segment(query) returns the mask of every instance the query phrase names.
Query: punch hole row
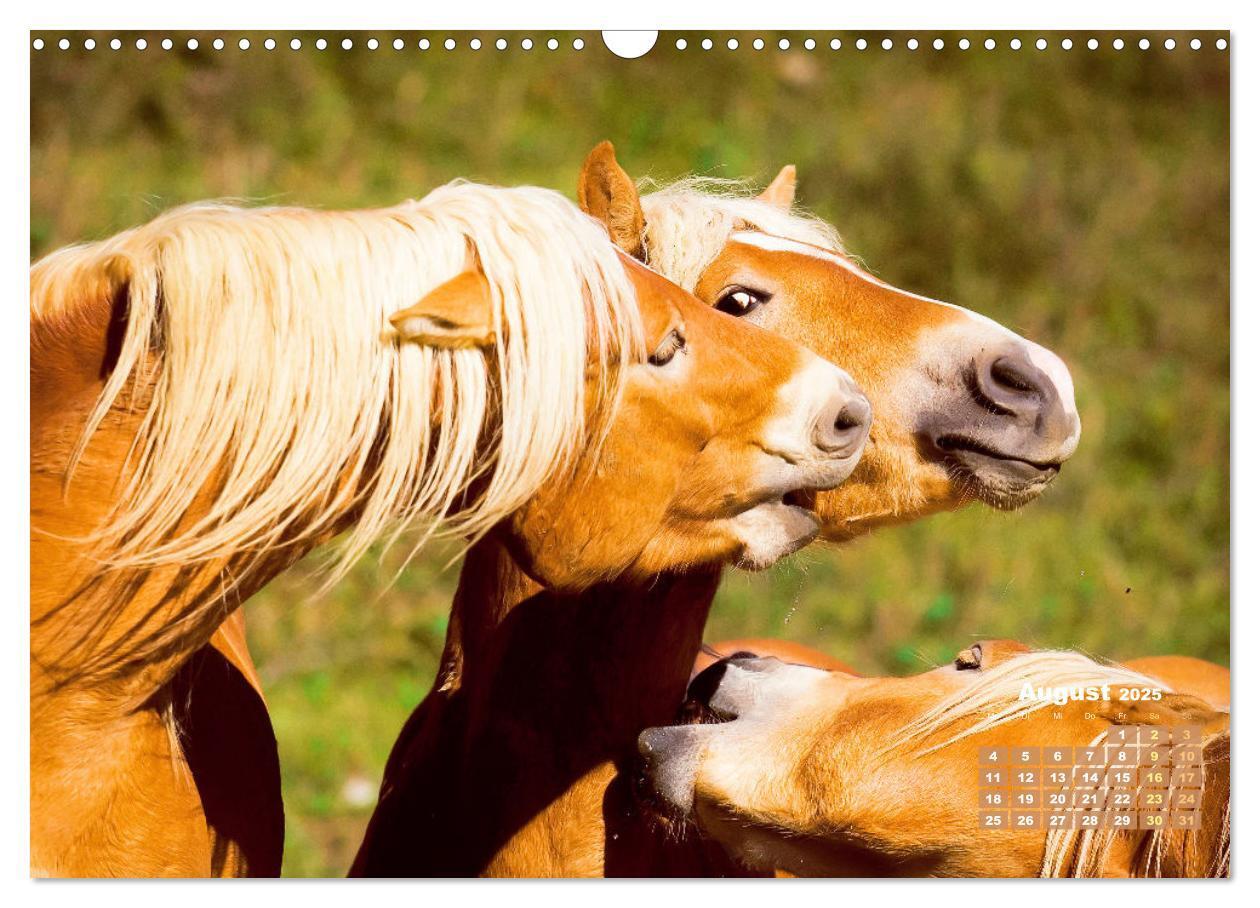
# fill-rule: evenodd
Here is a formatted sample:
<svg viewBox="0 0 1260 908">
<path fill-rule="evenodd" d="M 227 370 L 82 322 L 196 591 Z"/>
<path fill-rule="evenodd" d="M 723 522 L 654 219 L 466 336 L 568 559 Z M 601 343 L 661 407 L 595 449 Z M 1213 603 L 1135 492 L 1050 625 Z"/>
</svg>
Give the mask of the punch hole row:
<svg viewBox="0 0 1260 908">
<path fill-rule="evenodd" d="M 898 42 L 886 37 L 874 43 L 860 37 L 852 41 L 852 48 L 861 52 L 876 47 L 886 52 L 902 47 L 911 52 L 930 46 L 932 50 L 941 51 L 952 45 L 963 52 L 973 48 L 971 39 L 964 37 L 949 42 L 939 37 L 925 43 L 914 37 Z M 463 47 L 477 52 L 487 45 L 478 37 L 462 41 L 453 37 L 437 40 L 427 38 L 419 38 L 414 45 L 419 51 L 427 51 L 435 47 L 450 51 Z M 334 45 L 324 36 L 306 42 L 294 36 L 287 43 L 289 50 L 298 51 L 309 46 L 320 52 L 337 45 L 344 51 L 353 51 L 360 42 L 346 36 Z M 369 36 L 361 45 L 372 52 L 386 46 L 401 52 L 410 46 L 403 38 L 384 39 Z M 808 37 L 797 41 L 784 37 L 772 43 L 779 51 L 787 51 L 797 46 L 807 51 L 815 51 L 821 44 L 816 38 Z M 561 47 L 560 39 L 553 37 L 538 41 L 526 36 L 515 43 L 520 50 L 531 51 L 538 45 L 554 52 Z M 978 45 L 990 52 L 1002 48 L 1017 51 L 1024 49 L 1024 41 L 1017 37 L 1001 42 L 989 36 Z M 249 38 L 240 38 L 230 44 L 219 36 L 209 43 L 211 50 L 222 51 L 233 45 L 238 51 L 248 51 L 256 46 Z M 282 44 L 269 36 L 257 43 L 264 51 L 273 51 Z M 513 44 L 506 38 L 500 37 L 490 42 L 496 51 L 507 51 Z M 709 51 L 718 46 L 712 38 L 704 37 L 694 43 L 700 50 Z M 115 36 L 104 44 L 110 51 L 121 51 L 127 43 Z M 202 46 L 198 38 L 191 37 L 179 42 L 186 50 L 198 50 Z M 743 45 L 739 38 L 731 37 L 721 43 L 729 51 L 738 51 Z M 831 51 L 840 51 L 847 45 L 838 37 L 823 41 Z M 167 36 L 157 41 L 157 46 L 166 51 L 173 50 L 178 42 Z M 1105 45 L 1097 38 L 1091 37 L 1081 43 L 1087 49 L 1094 52 Z M 762 51 L 771 44 L 757 36 L 747 43 L 755 51 Z M 137 51 L 147 50 L 151 44 L 147 38 L 139 37 L 129 43 Z M 1055 43 L 1061 50 L 1069 51 L 1077 47 L 1073 39 L 1065 37 Z M 1042 36 L 1030 45 L 1040 52 L 1049 49 L 1052 43 Z M 1106 44 L 1116 51 L 1124 50 L 1128 45 L 1125 39 L 1117 37 Z M 88 37 L 80 42 L 80 48 L 90 51 L 98 49 L 97 39 Z M 50 45 L 43 37 L 34 37 L 31 48 L 40 52 Z M 1154 44 L 1149 38 L 1143 37 L 1132 43 L 1140 50 L 1149 50 Z M 1170 37 L 1160 42 L 1165 51 L 1174 51 L 1179 45 L 1178 40 Z M 64 51 L 72 50 L 71 39 L 63 37 L 56 41 L 55 48 Z M 674 45 L 676 50 L 683 51 L 692 46 L 688 38 L 678 37 Z M 584 38 L 577 37 L 568 42 L 573 51 L 582 51 L 585 46 Z M 1184 43 L 1194 52 L 1203 48 L 1204 42 L 1196 37 Z M 1217 50 L 1224 51 L 1229 47 L 1226 38 L 1219 38 L 1213 43 Z"/>
<path fill-rule="evenodd" d="M 270 52 L 285 44 L 290 50 L 298 51 L 309 47 L 321 52 L 332 47 L 350 52 L 360 45 L 373 52 L 386 46 L 400 52 L 412 46 L 421 51 L 440 48 L 450 51 L 462 47 L 476 51 L 487 45 L 482 39 L 474 37 L 461 42 L 453 37 L 437 40 L 421 37 L 411 45 L 402 38 L 382 39 L 371 37 L 365 40 L 346 37 L 335 43 L 323 36 L 310 40 L 294 37 L 284 43 L 270 36 L 255 44 L 251 39 L 243 37 L 231 42 L 217 36 L 206 45 L 217 52 L 233 47 L 242 52 L 257 47 Z M 554 37 L 537 41 L 526 36 L 515 42 L 515 46 L 527 52 L 539 46 L 553 52 L 561 48 L 561 41 Z M 126 47 L 141 51 L 149 49 L 150 41 L 143 37 L 126 42 L 116 36 L 103 45 L 112 51 L 119 51 Z M 203 45 L 199 38 L 191 37 L 177 41 L 168 37 L 157 42 L 157 46 L 166 51 L 173 50 L 177 45 L 188 50 L 200 50 Z M 489 44 L 499 51 L 507 51 L 514 43 L 501 36 Z M 88 37 L 80 42 L 80 48 L 90 51 L 98 49 L 97 39 Z M 582 51 L 586 45 L 585 39 L 579 37 L 567 42 L 573 51 Z M 49 46 L 43 37 L 35 37 L 32 42 L 32 48 L 40 52 Z M 69 38 L 60 38 L 55 45 L 59 50 L 68 51 L 73 45 Z"/>
<path fill-rule="evenodd" d="M 860 52 L 877 46 L 885 52 L 900 48 L 915 52 L 922 46 L 929 46 L 936 51 L 942 51 L 951 45 L 962 51 L 970 50 L 973 46 L 972 40 L 966 36 L 950 42 L 938 37 L 925 44 L 914 36 L 899 42 L 887 37 L 874 42 L 861 37 L 853 40 L 851 46 Z M 773 43 L 778 50 L 787 51 L 796 46 L 812 52 L 820 46 L 820 42 L 811 36 L 795 42 L 784 36 Z M 987 37 L 980 44 L 985 50 L 992 51 L 1002 47 L 1016 52 L 1024 48 L 1024 41 L 1017 36 L 1000 42 L 995 38 Z M 1118 37 L 1106 43 L 1092 36 L 1082 42 L 1084 47 L 1093 52 L 1106 44 L 1116 51 L 1124 50 L 1128 45 L 1125 39 Z M 713 50 L 718 44 L 709 36 L 695 41 L 695 46 L 704 51 Z M 841 51 L 846 45 L 841 38 L 835 37 L 824 42 L 831 51 Z M 1052 47 L 1048 38 L 1040 37 L 1031 42 L 1037 51 L 1044 51 Z M 721 43 L 727 50 L 736 51 L 742 47 L 740 39 L 732 37 Z M 755 51 L 763 50 L 769 45 L 765 39 L 757 37 L 747 43 Z M 678 37 L 674 43 L 675 50 L 685 51 L 693 45 L 686 37 Z M 1143 36 L 1133 43 L 1139 50 L 1149 50 L 1155 43 Z M 1064 51 L 1072 50 L 1077 44 L 1073 39 L 1065 37 L 1056 43 Z M 1196 37 L 1184 43 L 1192 50 L 1197 51 L 1203 48 L 1205 42 Z M 1161 44 L 1165 50 L 1172 51 L 1180 45 L 1175 38 L 1166 38 Z M 1228 39 L 1218 38 L 1214 43 L 1217 50 L 1227 50 Z"/>
</svg>

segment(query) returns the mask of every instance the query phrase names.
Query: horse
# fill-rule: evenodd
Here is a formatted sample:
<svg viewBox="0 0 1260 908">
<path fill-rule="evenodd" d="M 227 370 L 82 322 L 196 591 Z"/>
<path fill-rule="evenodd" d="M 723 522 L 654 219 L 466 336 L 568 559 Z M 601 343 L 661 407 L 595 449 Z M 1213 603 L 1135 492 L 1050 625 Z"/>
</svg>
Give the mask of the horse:
<svg viewBox="0 0 1260 908">
<path fill-rule="evenodd" d="M 619 579 L 574 596 L 532 582 L 508 549 L 487 540 L 470 551 L 462 573 L 434 688 L 406 722 L 387 764 L 376 809 L 351 871 L 356 875 L 647 876 L 740 872 L 701 843 L 666 842 L 635 804 L 632 783 L 638 732 L 671 719 L 686 689 L 722 570 L 711 567 L 668 573 L 647 584 Z M 875 408 L 869 443 L 854 473 L 841 487 L 802 499 L 821 523 L 820 536 L 836 542 L 977 500 L 1011 510 L 1032 501 L 1046 488 L 1078 444 L 1080 429 L 1070 374 L 1057 355 L 972 312 L 889 286 L 858 267 L 845 253 L 834 227 L 792 209 L 796 175 L 787 167 L 758 196 L 692 178 L 641 197 L 607 142 L 589 153 L 579 178 L 578 202 L 605 225 L 615 243 L 720 311 L 794 339 L 854 375 Z"/>
<path fill-rule="evenodd" d="M 786 339 L 724 317 L 615 248 L 599 225 L 554 191 L 453 184 L 391 209 L 345 212 L 201 205 L 176 209 L 109 239 L 56 251 L 31 267 L 31 860 L 37 875 L 200 875 L 250 871 L 246 843 L 208 827 L 207 792 L 219 795 L 224 773 L 181 748 L 182 719 L 195 719 L 182 701 L 208 657 L 222 656 L 238 673 L 247 664 L 222 623 L 256 590 L 315 546 L 344 534 L 327 574 L 331 583 L 377 538 L 392 543 L 408 526 L 419 529 L 417 548 L 438 534 L 505 545 L 540 580 L 558 589 L 587 586 L 607 575 L 649 576 L 678 565 L 740 560 L 764 564 L 805 544 L 817 530 L 810 513 L 783 500 L 836 485 L 850 473 L 866 438 L 869 406 L 843 371 Z M 266 762 L 256 783 L 264 790 L 276 777 Z"/>
<path fill-rule="evenodd" d="M 1125 666 L 1101 663 L 1073 651 L 1037 651 L 1000 641 L 969 646 L 953 663 L 909 678 L 867 678 L 782 662 L 774 657 L 737 656 L 712 665 L 692 683 L 691 724 L 650 729 L 640 736 L 645 794 L 672 818 L 687 817 L 738 860 L 758 869 L 786 868 L 793 875 L 1007 877 L 1054 876 L 1229 876 L 1229 707 L 1222 708 Z M 984 828 L 979 821 L 982 777 L 977 756 L 988 748 L 1098 748 L 1097 772 L 1071 780 L 1092 794 L 1094 807 L 1067 807 L 1043 828 Z M 1148 789 L 1166 805 L 1201 802 L 1201 822 L 1177 822 L 1176 810 L 1140 824 L 1091 826 L 1084 814 L 1111 805 L 1112 769 L 1125 768 L 1120 747 L 1102 746 L 1111 727 L 1201 725 L 1204 781 L 1201 794 L 1181 792 L 1198 786 L 1163 777 Z M 1027 697 L 1028 690 L 1065 691 L 1062 699 Z M 1067 779 L 1049 779 L 1049 790 L 1072 788 Z"/>
<path fill-rule="evenodd" d="M 1230 674 L 1228 669 L 1199 658 L 1179 655 L 1160 655 L 1143 657 L 1120 662 L 1122 666 L 1156 679 L 1177 692 L 1192 694 L 1220 709 L 1227 709 L 1231 703 Z M 692 679 L 715 663 L 734 656 L 774 657 L 783 662 L 854 675 L 860 674 L 846 663 L 825 652 L 795 641 L 771 638 L 740 638 L 703 645 L 694 662 L 692 672 Z M 989 641 L 983 645 L 977 643 L 973 658 L 978 660 L 982 653 L 990 659 L 995 651 L 1029 651 L 1025 645 L 1012 641 Z M 965 651 L 958 659 L 968 659 Z"/>
</svg>

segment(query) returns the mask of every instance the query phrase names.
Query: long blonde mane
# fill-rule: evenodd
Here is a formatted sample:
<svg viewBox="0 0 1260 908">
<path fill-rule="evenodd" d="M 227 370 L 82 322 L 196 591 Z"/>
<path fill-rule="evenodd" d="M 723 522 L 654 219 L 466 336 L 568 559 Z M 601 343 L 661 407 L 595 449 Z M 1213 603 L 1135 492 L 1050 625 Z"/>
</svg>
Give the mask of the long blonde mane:
<svg viewBox="0 0 1260 908">
<path fill-rule="evenodd" d="M 1145 687 L 1171 692 L 1167 684 L 1122 666 L 1101 663 L 1079 652 L 1050 650 L 1015 655 L 993 667 L 976 672 L 974 681 L 909 722 L 877 755 L 886 758 L 912 746 L 916 757 L 926 755 L 978 734 L 1028 717 L 1055 704 L 1047 699 L 1020 700 L 1019 693 L 1027 683 L 1036 688 L 1074 688 L 1080 686 Z M 1135 871 L 1142 876 L 1159 876 L 1173 831 L 1166 828 L 1133 831 L 1113 829 L 1057 829 L 1048 831 L 1040 875 L 1044 877 L 1099 877 L 1113 846 L 1123 840 L 1133 848 Z M 1206 865 L 1208 877 L 1227 876 L 1230 864 L 1229 810 L 1226 804 L 1220 836 Z M 1105 771 L 1097 788 L 1105 802 L 1109 788 Z M 1103 731 L 1090 744 L 1099 746 L 1107 736 Z M 1182 847 L 1194 847 L 1187 841 Z"/>
<path fill-rule="evenodd" d="M 647 225 L 644 236 L 648 264 L 669 279 L 692 292 L 704 271 L 720 253 L 732 233 L 750 229 L 811 244 L 843 254 L 842 240 L 834 227 L 820 219 L 800 211 L 788 211 L 757 198 L 747 184 L 737 181 L 692 176 L 667 185 L 640 197 Z M 642 181 L 641 187 L 647 189 L 655 187 L 651 181 Z"/>
<path fill-rule="evenodd" d="M 504 189 L 457 183 L 389 209 L 345 212 L 201 205 L 177 209 L 108 240 L 58 251 L 31 266 L 31 316 L 49 326 L 81 297 L 84 283 L 117 274 L 126 292 L 126 327 L 118 359 L 66 470 L 69 477 L 110 408 L 127 404 L 126 388 L 153 385 L 151 401 L 133 445 L 115 513 L 93 538 L 105 567 L 138 568 L 228 558 L 315 536 L 355 516 L 334 570 L 334 579 L 378 537 L 417 523 L 434 531 L 475 538 L 522 505 L 550 477 L 570 466 L 591 432 L 585 409 L 588 366 L 593 360 L 614 397 L 621 365 L 642 354 L 641 323 L 629 277 L 603 230 L 555 192 L 534 188 Z M 493 351 L 439 350 L 400 343 L 390 335 L 388 317 L 462 271 L 472 250 L 497 298 L 498 340 Z"/>
<path fill-rule="evenodd" d="M 959 691 L 945 698 L 901 730 L 880 753 L 888 754 L 913 744 L 919 745 L 917 753 L 923 755 L 942 749 L 966 738 L 1024 718 L 1053 705 L 1051 701 L 1043 699 L 1020 700 L 1019 693 L 1027 683 L 1034 688 L 1070 688 L 1080 686 L 1147 687 L 1169 691 L 1164 683 L 1121 666 L 1101 663 L 1079 652 L 1064 650 L 1046 650 L 1014 655 L 992 667 L 974 673 L 974 679 Z"/>
</svg>

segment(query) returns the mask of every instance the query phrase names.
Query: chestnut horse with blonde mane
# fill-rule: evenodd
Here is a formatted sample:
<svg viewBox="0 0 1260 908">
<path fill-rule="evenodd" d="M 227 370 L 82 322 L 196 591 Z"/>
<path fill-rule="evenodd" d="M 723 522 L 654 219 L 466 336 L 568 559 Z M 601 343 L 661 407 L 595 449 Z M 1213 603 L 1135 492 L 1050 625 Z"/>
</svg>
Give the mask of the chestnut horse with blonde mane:
<svg viewBox="0 0 1260 908">
<path fill-rule="evenodd" d="M 487 538 L 472 549 L 464 566 L 436 684 L 406 724 L 390 756 L 377 808 L 353 868 L 354 874 L 387 876 L 480 874 L 501 876 L 698 875 L 741 872 L 739 867 L 696 841 L 668 842 L 638 808 L 631 789 L 637 737 L 642 728 L 671 721 L 683 696 L 721 572 L 710 567 L 665 574 L 648 584 L 617 579 L 574 597 L 537 582 L 509 548 Z M 977 500 L 1010 510 L 1037 498 L 1075 448 L 1080 430 L 1069 373 L 1056 355 L 969 311 L 897 289 L 860 270 L 845 254 L 833 227 L 792 210 L 795 176 L 789 167 L 757 198 L 690 180 L 641 197 L 606 142 L 589 154 L 577 192 L 583 207 L 604 222 L 618 245 L 717 309 L 800 342 L 855 376 L 875 408 L 870 442 L 852 477 L 836 490 L 792 499 L 815 513 L 824 538 L 838 541 Z"/>
<path fill-rule="evenodd" d="M 237 622 L 224 620 L 268 580 L 323 541 L 346 534 L 330 583 L 373 541 L 419 525 L 423 542 L 437 532 L 506 546 L 544 583 L 578 589 L 611 575 L 648 576 L 677 566 L 737 560 L 768 562 L 808 542 L 814 521 L 781 499 L 832 487 L 848 476 L 865 440 L 867 404 L 841 370 L 785 339 L 723 317 L 615 249 L 599 226 L 553 192 L 461 184 L 387 210 L 347 212 L 197 206 L 179 209 L 105 241 L 57 251 L 31 267 L 31 760 L 32 872 L 42 875 L 199 875 L 274 871 L 275 816 L 255 839 L 212 804 L 233 781 L 212 750 L 184 750 L 184 735 L 212 739 L 221 716 L 191 712 L 183 698 L 211 673 L 231 668 L 244 676 L 229 696 L 243 696 L 254 681 Z M 262 761 L 244 790 L 264 792 L 276 779 L 274 761 Z"/>
<path fill-rule="evenodd" d="M 909 678 L 867 678 L 762 656 L 734 656 L 713 664 L 693 681 L 684 713 L 695 723 L 650 729 L 640 736 L 645 792 L 669 816 L 695 825 L 745 867 L 811 876 L 953 876 L 1218 877 L 1230 875 L 1230 725 L 1227 669 L 1184 657 L 1153 657 L 1119 665 L 1101 664 L 1075 652 L 1037 651 L 1010 641 L 989 641 L 963 649 L 953 664 Z M 1040 830 L 982 828 L 976 750 L 989 747 L 1096 747 L 1112 725 L 1186 725 L 1203 726 L 1204 781 L 1191 792 L 1170 777 L 1167 804 L 1199 804 L 1202 823 L 1178 826 L 1170 813 L 1159 826 L 1129 829 L 1062 826 Z M 1026 699 L 1021 693 L 1029 686 L 1045 690 L 1109 685 L 1115 695 L 1097 700 L 1079 699 L 1053 706 L 1051 699 Z M 1107 773 L 1098 773 L 1099 808 L 1107 804 Z M 1135 665 L 1162 668 L 1164 676 L 1137 670 Z M 1099 748 L 1109 762 L 1114 748 Z"/>
</svg>

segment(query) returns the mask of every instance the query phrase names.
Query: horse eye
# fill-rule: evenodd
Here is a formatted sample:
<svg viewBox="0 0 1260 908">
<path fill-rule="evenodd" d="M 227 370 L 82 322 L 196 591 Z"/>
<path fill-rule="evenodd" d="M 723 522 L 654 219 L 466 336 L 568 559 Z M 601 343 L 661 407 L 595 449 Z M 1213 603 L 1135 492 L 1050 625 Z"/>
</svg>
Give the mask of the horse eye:
<svg viewBox="0 0 1260 908">
<path fill-rule="evenodd" d="M 728 289 L 719 297 L 716 303 L 716 308 L 720 311 L 739 317 L 748 314 L 769 300 L 770 295 L 744 287 L 737 286 Z"/>
<path fill-rule="evenodd" d="M 663 366 L 669 363 L 677 353 L 684 349 L 686 345 L 685 336 L 677 329 L 673 329 L 665 338 L 656 350 L 649 358 L 649 363 L 654 366 Z"/>
</svg>

